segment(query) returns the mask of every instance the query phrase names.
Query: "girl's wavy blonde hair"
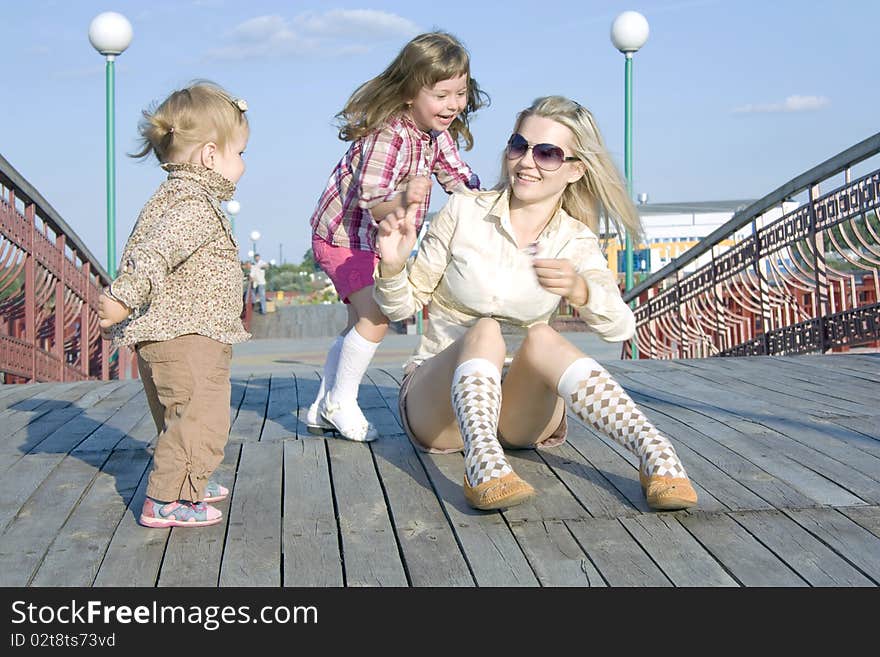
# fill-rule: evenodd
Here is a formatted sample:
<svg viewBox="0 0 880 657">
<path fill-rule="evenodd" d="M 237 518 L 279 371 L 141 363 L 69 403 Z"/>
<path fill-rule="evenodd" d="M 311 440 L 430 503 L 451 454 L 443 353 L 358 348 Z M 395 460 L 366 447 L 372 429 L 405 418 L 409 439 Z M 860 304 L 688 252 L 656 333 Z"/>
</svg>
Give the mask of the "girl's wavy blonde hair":
<svg viewBox="0 0 880 657">
<path fill-rule="evenodd" d="M 358 87 L 337 116 L 340 140 L 355 141 L 375 130 L 391 117 L 405 110 L 407 102 L 416 97 L 423 87 L 431 87 L 440 81 L 467 75 L 468 91 L 466 107 L 451 124 L 448 131 L 456 143 L 464 142 L 465 151 L 473 147 L 473 139 L 469 129 L 469 115 L 489 103 L 489 98 L 470 75 L 470 65 L 468 52 L 456 38 L 446 32 L 431 32 L 417 36 L 407 43 L 383 73 Z"/>
<path fill-rule="evenodd" d="M 518 114 L 513 132 L 518 132 L 524 120 L 530 116 L 540 116 L 556 121 L 569 129 L 573 138 L 574 153 L 585 166 L 585 174 L 575 182 L 568 185 L 562 195 L 562 207 L 569 215 L 587 225 L 594 233 L 599 234 L 600 219 L 604 221 L 607 235 L 610 223 L 614 225 L 621 239 L 627 230 L 636 240 L 643 236 L 643 228 L 637 211 L 630 197 L 625 183 L 607 151 L 602 136 L 589 110 L 572 100 L 561 96 L 538 97 L 529 107 Z M 505 153 L 502 157 L 500 181 L 496 189 L 505 190 L 510 188 L 508 162 Z"/>
<path fill-rule="evenodd" d="M 199 80 L 182 89 L 176 90 L 159 104 L 143 111 L 139 127 L 141 149 L 129 156 L 142 159 L 153 153 L 160 163 L 173 162 L 186 157 L 195 148 L 212 141 L 222 150 L 242 130 L 248 130 L 248 121 L 245 115 L 247 105 L 244 100 L 233 97 L 219 85 L 206 80 Z"/>
</svg>

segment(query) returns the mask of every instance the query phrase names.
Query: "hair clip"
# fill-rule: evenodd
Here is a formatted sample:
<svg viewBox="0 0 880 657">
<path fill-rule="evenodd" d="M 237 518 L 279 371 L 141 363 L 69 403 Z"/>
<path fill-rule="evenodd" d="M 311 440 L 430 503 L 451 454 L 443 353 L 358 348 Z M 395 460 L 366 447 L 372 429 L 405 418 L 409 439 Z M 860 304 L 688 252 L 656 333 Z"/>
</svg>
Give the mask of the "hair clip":
<svg viewBox="0 0 880 657">
<path fill-rule="evenodd" d="M 245 113 L 248 109 L 248 105 L 247 101 L 241 98 L 235 98 L 230 101 L 238 108 L 240 112 Z"/>
</svg>

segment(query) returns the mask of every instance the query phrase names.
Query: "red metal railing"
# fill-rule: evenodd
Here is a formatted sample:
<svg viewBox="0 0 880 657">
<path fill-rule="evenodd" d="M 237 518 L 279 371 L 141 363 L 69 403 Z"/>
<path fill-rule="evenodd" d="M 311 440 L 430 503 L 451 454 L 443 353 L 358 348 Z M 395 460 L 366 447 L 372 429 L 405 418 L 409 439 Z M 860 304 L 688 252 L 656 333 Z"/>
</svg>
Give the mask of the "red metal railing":
<svg viewBox="0 0 880 657">
<path fill-rule="evenodd" d="M 697 358 L 709 356 L 769 355 L 846 350 L 855 346 L 880 347 L 880 171 L 871 163 L 880 151 L 880 132 L 797 177 L 740 212 L 697 245 L 627 293 L 624 298 L 635 303 L 638 351 L 641 358 Z M 623 347 L 623 358 L 631 356 L 630 342 Z M 858 166 L 869 172 L 854 176 L 853 170 Z"/>
<path fill-rule="evenodd" d="M 97 313 L 97 298 L 110 279 L 105 270 L 51 206 L 4 158 L 0 155 L 0 382 L 9 383 L 120 378 L 120 361 L 124 375 L 136 376 L 131 353 L 124 349 L 118 355 L 100 336 Z"/>
</svg>

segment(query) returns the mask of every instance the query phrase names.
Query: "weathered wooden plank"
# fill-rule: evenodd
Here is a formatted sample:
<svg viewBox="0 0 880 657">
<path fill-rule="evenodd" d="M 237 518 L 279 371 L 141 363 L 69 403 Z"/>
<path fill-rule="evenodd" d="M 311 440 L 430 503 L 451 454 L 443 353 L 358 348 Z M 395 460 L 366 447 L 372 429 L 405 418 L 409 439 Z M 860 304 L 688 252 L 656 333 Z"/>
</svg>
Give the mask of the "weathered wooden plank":
<svg viewBox="0 0 880 657">
<path fill-rule="evenodd" d="M 805 414 L 818 415 L 833 413 L 863 413 L 864 405 L 859 400 L 865 389 L 864 385 L 858 387 L 850 385 L 842 389 L 840 384 L 832 385 L 828 381 L 816 382 L 804 380 L 784 371 L 777 364 L 759 358 L 756 362 L 741 362 L 737 359 L 730 359 L 722 375 L 716 364 L 706 361 L 688 361 L 688 370 L 727 389 L 736 388 L 741 394 L 753 396 L 767 402 L 790 408 L 796 408 Z"/>
<path fill-rule="evenodd" d="M 807 586 L 806 582 L 782 561 L 727 515 L 721 514 L 701 514 L 683 514 L 678 517 L 679 521 L 724 567 L 738 582 L 745 586 L 781 586 L 790 587 Z"/>
<path fill-rule="evenodd" d="M 874 583 L 830 549 L 781 512 L 780 511 L 740 512 L 728 514 L 786 563 L 812 586 L 873 586 Z"/>
<path fill-rule="evenodd" d="M 220 586 L 254 586 L 277 587 L 281 585 L 281 520 L 283 445 L 279 440 L 265 443 L 245 442 L 242 447 L 235 484 L 235 492 L 229 504 L 228 526 L 220 573 Z"/>
<path fill-rule="evenodd" d="M 283 585 L 295 587 L 339 587 L 343 585 L 342 557 L 338 525 L 336 521 L 325 440 L 320 439 L 284 440 L 284 513 L 282 521 Z"/>
<path fill-rule="evenodd" d="M 430 480 L 440 499 L 478 586 L 485 587 L 512 586 L 539 586 L 538 580 L 519 544 L 501 513 L 497 512 L 485 512 L 473 509 L 465 501 L 462 490 L 463 459 L 460 453 L 443 455 L 433 454 L 419 454 Z"/>
<path fill-rule="evenodd" d="M 731 422 L 732 428 L 750 431 L 750 437 L 768 450 L 783 450 L 787 457 L 805 466 L 850 492 L 856 498 L 850 503 L 858 504 L 861 500 L 872 503 L 880 502 L 880 481 L 862 473 L 877 470 L 880 465 L 880 460 L 866 454 L 862 454 L 858 467 L 853 463 L 845 463 L 817 451 L 797 441 L 781 446 L 779 434 L 763 427 L 738 422 Z M 838 501 L 837 505 L 846 505 L 846 502 Z M 880 470 L 874 475 L 880 479 Z"/>
<path fill-rule="evenodd" d="M 126 512 L 117 526 L 93 584 L 94 587 L 152 587 L 156 585 L 164 553 L 172 529 L 148 528 L 141 526 L 138 522 L 145 497 L 149 472 L 149 468 L 144 474 Z M 188 531 L 200 531 L 192 529 Z"/>
<path fill-rule="evenodd" d="M 748 477 L 759 482 L 757 489 L 763 491 L 766 487 L 767 480 L 775 481 L 768 474 L 734 452 L 714 441 L 707 435 L 664 412 L 670 409 L 649 402 L 654 401 L 633 392 L 633 400 L 650 413 L 652 420 L 659 431 L 670 438 L 683 462 L 689 476 L 695 480 L 727 509 L 743 509 L 772 508 L 772 504 L 763 498 L 751 488 L 740 481 L 741 477 Z M 771 483 L 771 488 L 774 493 L 776 485 Z M 701 501 L 699 507 L 706 510 Z"/>
<path fill-rule="evenodd" d="M 240 442 L 259 441 L 265 420 L 265 416 L 268 400 L 270 381 L 269 377 L 251 377 L 248 382 L 243 399 L 231 428 L 229 442 Z"/>
<path fill-rule="evenodd" d="M 855 522 L 875 535 L 880 538 L 880 506 L 865 506 L 863 507 L 843 507 L 836 510 L 845 515 L 851 520 Z"/>
<path fill-rule="evenodd" d="M 699 475 L 717 477 L 717 469 L 685 445 L 678 444 L 674 436 L 667 436 L 672 442 L 684 465 L 692 484 L 698 495 L 698 504 L 700 509 L 706 511 L 723 511 L 729 508 L 719 500 L 700 484 Z M 635 480 L 642 498 L 644 497 L 638 478 L 639 458 L 611 437 L 600 431 L 586 426 L 578 417 L 569 426 L 573 424 L 585 427 L 592 435 L 618 454 L 630 464 L 635 470 Z"/>
<path fill-rule="evenodd" d="M 535 522 L 542 520 L 564 520 L 590 517 L 589 512 L 583 507 L 535 450 L 504 450 L 508 461 L 516 473 L 535 488 L 537 494 L 525 502 L 504 512 L 508 522 L 528 520 Z"/>
<path fill-rule="evenodd" d="M 658 422 L 674 421 L 679 423 L 675 432 L 677 440 L 699 451 L 707 459 L 737 481 L 777 508 L 798 508 L 812 505 L 816 502 L 773 474 L 761 468 L 760 464 L 748 459 L 760 453 L 753 450 L 746 437 L 726 424 L 710 417 L 659 398 L 663 396 L 650 388 L 639 387 L 658 397 L 649 397 L 633 388 L 631 392 L 635 400 L 642 406 L 656 410 Z M 745 454 L 738 452 L 737 448 L 745 448 Z"/>
<path fill-rule="evenodd" d="M 821 377 L 827 372 L 832 371 L 844 376 L 849 376 L 872 382 L 880 382 L 880 365 L 875 361 L 864 362 L 855 355 L 847 354 L 829 354 L 825 355 L 805 354 L 801 356 L 787 358 L 796 358 L 800 364 L 814 368 L 817 372 L 816 376 Z"/>
<path fill-rule="evenodd" d="M 770 403 L 753 396 L 739 394 L 737 390 L 713 385 L 709 380 L 684 374 L 669 372 L 661 379 L 664 386 L 675 385 L 680 404 L 692 407 L 709 404 L 717 409 L 711 412 L 713 417 L 728 416 L 728 421 L 743 420 L 763 426 L 791 439 L 853 466 L 869 476 L 874 476 L 880 464 L 880 459 L 875 458 L 864 461 L 863 454 L 878 449 L 877 442 L 857 433 L 815 420 L 797 409 Z"/>
<path fill-rule="evenodd" d="M 28 424 L 10 435 L 0 437 L 0 472 L 16 462 L 25 454 L 35 450 L 45 438 L 70 422 L 89 408 L 112 393 L 121 383 L 112 384 L 98 384 L 86 389 L 85 393 L 68 405 L 52 409 L 30 420 Z"/>
<path fill-rule="evenodd" d="M 863 405 L 869 405 L 871 411 L 876 411 L 872 398 L 876 399 L 870 389 L 874 387 L 870 384 L 866 385 L 864 380 L 838 371 L 832 368 L 825 368 L 821 373 L 817 373 L 815 368 L 802 364 L 802 359 L 791 357 L 770 357 L 769 362 L 778 378 L 783 380 L 790 379 L 800 388 L 815 392 L 817 396 L 836 400 L 840 399 L 858 402 Z"/>
<path fill-rule="evenodd" d="M 86 453 L 91 452 L 105 453 L 110 451 L 126 438 L 133 429 L 149 414 L 149 410 L 145 394 L 137 394 L 130 399 L 98 428 L 71 450 L 71 454 L 81 456 Z"/>
<path fill-rule="evenodd" d="M 655 380 L 653 376 L 644 376 L 649 383 L 642 383 L 643 377 L 628 376 L 620 378 L 626 379 L 626 387 L 631 390 L 631 394 L 643 394 L 676 407 L 675 417 L 695 428 L 738 453 L 765 471 L 780 479 L 810 498 L 814 504 L 845 505 L 859 504 L 862 500 L 785 455 L 786 440 L 773 450 L 752 439 L 750 434 L 756 431 L 761 425 L 750 422 L 744 422 L 742 417 L 728 412 L 717 406 L 709 408 L 699 400 L 699 393 L 690 388 L 684 388 L 685 384 L 676 387 L 676 393 L 667 392 L 669 385 L 665 380 Z M 718 421 L 710 434 L 703 426 L 701 415 Z"/>
<path fill-rule="evenodd" d="M 26 586 L 43 559 L 46 551 L 86 488 L 90 485 L 96 473 L 94 465 L 74 457 L 66 457 L 37 488 L 0 535 L 0 560 L 4 565 L 0 572 L 0 586 Z"/>
<path fill-rule="evenodd" d="M 876 417 L 834 417 L 827 420 L 828 421 L 864 435 L 876 440 L 880 443 L 880 422 L 878 422 Z"/>
<path fill-rule="evenodd" d="M 510 522 L 511 529 L 542 586 L 565 587 L 600 587 L 608 585 L 587 555 L 573 537 L 566 523 L 561 520 L 532 521 L 523 520 Z"/>
<path fill-rule="evenodd" d="M 472 509 L 465 501 L 462 493 L 463 459 L 461 453 L 442 455 L 415 452 L 426 472 L 428 479 L 441 502 L 475 581 L 478 586 L 537 586 L 538 582 L 521 549 L 501 514 L 497 512 L 484 512 Z M 400 421 L 397 402 L 398 396 L 398 381 L 386 370 L 372 369 L 367 373 L 399 425 Z"/>
<path fill-rule="evenodd" d="M 569 414 L 568 421 L 568 431 L 567 442 L 588 462 L 640 512 L 650 512 L 645 497 L 638 479 L 638 469 L 625 458 L 577 420 Z"/>
<path fill-rule="evenodd" d="M 34 395 L 18 403 L 12 408 L 0 411 L 0 440 L 4 446 L 11 441 L 14 435 L 20 438 L 23 430 L 27 431 L 30 426 L 48 415 L 70 407 L 78 399 L 85 395 L 93 385 L 88 382 L 72 384 L 48 384 Z"/>
<path fill-rule="evenodd" d="M 27 393 L 34 394 L 37 392 L 37 388 L 46 384 L 30 383 L 17 384 L 11 383 L 0 383 L 0 409 L 6 408 L 4 400 L 11 395 L 26 395 Z"/>
<path fill-rule="evenodd" d="M 876 583 L 880 583 L 880 538 L 836 510 L 819 508 L 817 509 L 789 510 L 784 512 L 799 524 L 849 561 Z"/>
<path fill-rule="evenodd" d="M 142 451 L 128 450 L 113 452 L 56 536 L 31 582 L 31 586 L 70 586 L 89 587 L 94 580 L 116 528 L 124 514 L 150 461 L 149 455 Z"/>
<path fill-rule="evenodd" d="M 50 395 L 52 390 L 64 384 L 35 383 L 31 384 L 4 384 L 1 389 L 5 392 L 0 398 L 0 411 L 4 411 L 22 404 L 26 404 L 28 399 L 39 393 L 45 394 L 48 389 Z"/>
<path fill-rule="evenodd" d="M 296 383 L 297 395 L 297 424 L 296 426 L 297 436 L 301 438 L 312 436 L 307 432 L 306 419 L 306 414 L 310 406 L 316 398 L 320 384 L 320 376 L 318 372 L 311 368 L 298 368 L 294 373 Z"/>
<path fill-rule="evenodd" d="M 671 582 L 650 558 L 642 548 L 624 528 L 617 519 L 599 518 L 583 521 L 568 521 L 566 524 L 609 586 L 637 586 L 670 587 Z"/>
<path fill-rule="evenodd" d="M 279 374 L 272 374 L 266 414 L 266 419 L 260 439 L 262 441 L 279 440 L 297 437 L 297 414 L 298 402 L 296 381 L 290 373 Z"/>
<path fill-rule="evenodd" d="M 677 587 L 738 586 L 738 584 L 720 565 L 682 526 L 676 519 L 678 514 L 660 513 L 619 519 L 623 526 L 650 556 L 672 583 Z M 608 575 L 603 568 L 603 574 Z"/>
<path fill-rule="evenodd" d="M 588 513 L 594 517 L 616 517 L 639 514 L 638 510 L 579 452 L 567 442 L 555 448 L 537 451 L 537 453 L 562 481 L 579 503 L 585 507 Z"/>
<path fill-rule="evenodd" d="M 76 417 L 66 425 L 57 429 L 42 441 L 36 450 L 23 456 L 7 468 L 0 480 L 0 532 L 4 529 L 25 502 L 49 474 L 64 458 L 68 452 L 88 436 L 97 430 L 117 412 L 135 393 L 136 389 L 130 386 L 120 386 L 107 397 L 99 402 L 88 411 Z"/>
<path fill-rule="evenodd" d="M 332 438 L 327 440 L 330 458 L 330 469 L 337 505 L 342 543 L 346 586 L 407 586 L 408 582 L 390 517 L 368 444 Z"/>
<path fill-rule="evenodd" d="M 387 500 L 410 581 L 413 586 L 473 586 L 474 582 L 448 521 L 412 445 L 403 433 L 394 413 L 390 411 L 379 388 L 384 382 L 378 377 L 367 376 L 361 386 L 362 399 L 370 404 L 364 411 L 366 417 L 375 427 L 382 427 L 379 439 L 371 446 Z M 396 428 L 397 434 L 389 433 L 390 428 Z"/>
<path fill-rule="evenodd" d="M 230 500 L 213 503 L 224 514 L 221 523 L 201 528 L 173 528 L 168 540 L 157 583 L 158 587 L 215 587 L 219 585 L 219 578 L 229 517 Z M 230 497 L 234 496 L 234 482 L 241 451 L 241 443 L 227 443 L 224 452 L 224 460 L 210 478 L 230 489 Z M 192 559 L 197 554 L 200 558 Z"/>
</svg>

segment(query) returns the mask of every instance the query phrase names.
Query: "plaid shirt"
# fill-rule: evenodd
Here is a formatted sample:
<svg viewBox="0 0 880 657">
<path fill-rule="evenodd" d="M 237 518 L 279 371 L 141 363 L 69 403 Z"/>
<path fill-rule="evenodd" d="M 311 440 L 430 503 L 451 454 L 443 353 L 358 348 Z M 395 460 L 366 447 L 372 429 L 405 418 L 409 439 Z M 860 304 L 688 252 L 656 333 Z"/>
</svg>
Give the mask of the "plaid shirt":
<svg viewBox="0 0 880 657">
<path fill-rule="evenodd" d="M 415 176 L 433 174 L 448 193 L 466 188 L 479 189 L 480 181 L 467 164 L 462 161 L 454 141 L 447 131 L 427 133 L 419 129 L 409 116 L 402 114 L 391 118 L 381 128 L 354 142 L 335 168 L 310 220 L 313 233 L 331 244 L 359 250 L 374 250 L 378 219 L 372 216 L 370 209 L 380 203 L 390 200 L 402 190 L 408 180 Z M 416 219 L 416 230 L 420 227 L 430 204 L 430 190 L 418 211 Z"/>
</svg>

